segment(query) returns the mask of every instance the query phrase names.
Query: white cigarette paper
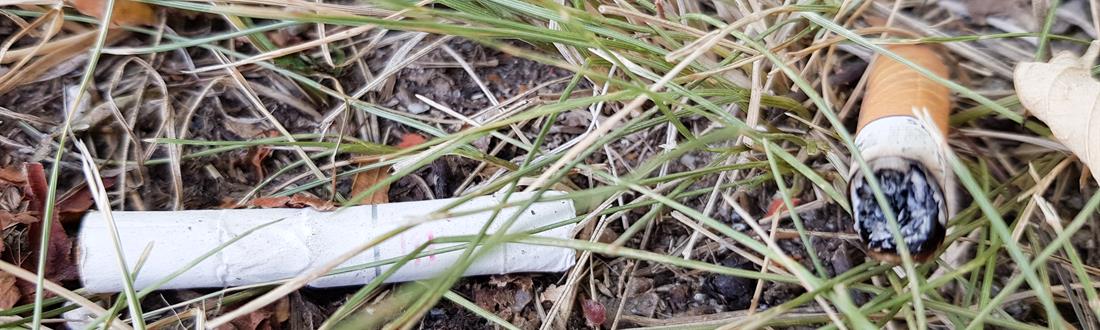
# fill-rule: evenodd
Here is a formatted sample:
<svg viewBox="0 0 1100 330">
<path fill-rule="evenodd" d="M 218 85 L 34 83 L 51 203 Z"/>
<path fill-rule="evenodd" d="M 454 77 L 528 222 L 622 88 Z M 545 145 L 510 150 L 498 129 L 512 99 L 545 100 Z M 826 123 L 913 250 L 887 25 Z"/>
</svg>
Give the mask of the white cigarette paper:
<svg viewBox="0 0 1100 330">
<path fill-rule="evenodd" d="M 136 275 L 133 286 L 139 290 L 150 286 L 231 240 L 255 228 L 269 224 L 228 245 L 160 288 L 164 289 L 229 287 L 262 283 L 289 278 L 311 271 L 366 242 L 439 209 L 454 200 L 444 199 L 351 207 L 344 210 L 324 212 L 311 209 L 241 209 L 174 211 L 112 211 L 121 241 L 121 250 L 129 267 Z M 102 212 L 90 212 L 84 219 L 79 235 L 79 268 L 84 288 L 93 293 L 122 291 L 123 284 L 117 263 L 117 252 Z M 394 236 L 356 256 L 340 267 L 349 267 L 407 255 L 423 243 L 435 238 L 477 234 L 490 219 L 491 211 L 425 222 Z M 574 250 L 566 248 L 507 243 L 495 247 L 473 263 L 466 272 L 466 276 L 522 272 L 562 272 L 574 265 Z M 570 199 L 535 203 L 521 214 L 507 232 L 514 233 L 556 223 L 574 217 L 576 212 Z M 441 274 L 457 261 L 463 251 L 459 250 L 418 258 L 407 263 L 385 282 L 396 282 L 425 279 Z M 309 284 L 313 287 L 330 287 L 366 284 L 391 266 L 385 265 L 323 277 Z M 489 208 L 502 204 L 503 195 L 477 197 L 452 210 L 450 214 Z M 570 224 L 535 234 L 540 237 L 569 238 L 574 225 Z M 517 211 L 518 207 L 504 208 L 490 226 L 488 233 L 492 234 Z M 532 198 L 535 193 L 514 193 L 509 201 L 518 202 Z M 429 245 L 427 252 L 461 243 Z M 139 270 L 134 270 L 148 246 L 149 252 Z M 551 192 L 543 196 L 553 196 L 561 193 Z"/>
</svg>

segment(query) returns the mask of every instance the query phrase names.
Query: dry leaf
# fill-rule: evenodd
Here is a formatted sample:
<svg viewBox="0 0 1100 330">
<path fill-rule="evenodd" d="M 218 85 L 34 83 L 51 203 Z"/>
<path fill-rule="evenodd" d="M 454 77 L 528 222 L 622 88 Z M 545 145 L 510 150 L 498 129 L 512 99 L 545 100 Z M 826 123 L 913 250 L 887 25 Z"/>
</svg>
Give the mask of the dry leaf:
<svg viewBox="0 0 1100 330">
<path fill-rule="evenodd" d="M 263 166 L 263 162 L 272 154 L 273 150 L 271 147 L 265 146 L 256 146 L 258 147 L 251 148 L 246 157 L 257 175 L 257 181 L 263 181 L 266 175 L 266 172 Z M 259 138 L 266 138 L 277 137 L 281 134 L 275 130 L 270 130 L 255 136 Z"/>
<path fill-rule="evenodd" d="M 21 168 L 13 166 L 13 167 L 0 168 L 0 183 L 12 184 L 17 185 L 25 183 L 26 177 Z"/>
<path fill-rule="evenodd" d="M 584 299 L 581 303 L 586 325 L 593 328 L 598 329 L 606 320 L 606 308 L 599 302 L 593 299 Z"/>
<path fill-rule="evenodd" d="M 22 296 L 18 287 L 16 284 L 17 280 L 15 276 L 5 272 L 0 272 L 0 310 L 6 310 L 11 308 L 20 300 Z"/>
<path fill-rule="evenodd" d="M 13 214 L 7 211 L 0 211 L 0 229 L 2 229 L 13 223 L 29 224 L 33 223 L 38 222 L 38 218 L 33 214 L 26 212 L 19 213 Z"/>
<path fill-rule="evenodd" d="M 566 293 L 565 286 L 559 286 L 552 284 L 544 290 L 539 296 L 539 302 L 553 302 L 558 300 L 562 295 Z"/>
<path fill-rule="evenodd" d="M 257 181 L 263 181 L 266 175 L 263 165 L 263 161 L 271 155 L 273 150 L 268 147 L 261 146 L 250 151 L 248 157 L 253 168 L 257 176 Z"/>
<path fill-rule="evenodd" d="M 401 140 L 397 145 L 398 148 L 403 149 L 409 148 L 418 145 L 427 141 L 426 138 L 419 134 L 415 133 L 406 133 L 402 135 Z"/>
<path fill-rule="evenodd" d="M 72 221 L 77 221 L 90 209 L 94 202 L 91 192 L 88 188 L 86 181 L 73 188 L 71 192 L 61 197 L 57 204 L 57 213 L 61 218 L 62 223 L 72 223 Z M 103 184 L 104 188 L 112 188 L 116 178 L 103 178 Z"/>
<path fill-rule="evenodd" d="M 46 220 L 51 222 L 50 229 L 50 240 L 48 244 L 48 254 L 46 258 L 46 277 L 53 281 L 69 280 L 78 278 L 76 264 L 72 256 L 73 241 L 65 231 L 56 214 L 52 219 L 40 219 L 44 214 L 44 209 L 48 188 L 43 168 L 40 163 L 25 163 L 25 170 L 27 181 L 25 191 L 29 200 L 29 211 L 39 214 L 40 220 Z M 40 246 L 41 233 L 43 221 L 30 224 L 31 246 Z M 32 256 L 29 260 L 37 260 L 38 249 L 34 249 Z"/>
<path fill-rule="evenodd" d="M 115 0 L 111 22 L 112 26 L 137 25 L 154 25 L 156 22 L 156 16 L 152 7 L 146 4 L 130 0 Z M 106 4 L 105 0 L 71 0 L 72 5 L 75 9 L 83 14 L 102 19 L 104 15 Z"/>
<path fill-rule="evenodd" d="M 245 315 L 231 321 L 229 324 L 223 325 L 217 328 L 219 330 L 255 330 L 272 329 L 270 322 L 266 322 L 272 317 L 273 312 L 267 308 L 264 308 Z"/>
<path fill-rule="evenodd" d="M 1093 41 L 1087 52 L 1080 58 L 1069 52 L 1061 52 L 1047 63 L 1035 62 L 1026 62 L 1018 64 L 1014 74 L 1015 88 L 1022 105 L 1038 118 L 1047 124 L 1053 133 L 1054 137 L 1080 158 L 1092 171 L 1095 180 L 1100 181 L 1100 106 L 1097 102 L 1100 97 L 1100 83 L 1092 78 L 1090 71 L 1100 51 L 1100 41 Z"/>
<path fill-rule="evenodd" d="M 774 215 L 775 213 L 786 211 L 785 203 L 782 198 L 774 198 L 768 207 L 765 217 Z M 792 204 L 797 207 L 801 203 L 801 199 L 797 198 L 792 198 Z"/>
<path fill-rule="evenodd" d="M 278 208 L 287 207 L 288 202 L 289 204 L 290 197 L 284 196 L 279 196 L 275 197 L 259 197 L 252 200 L 247 204 L 254 207 L 265 208 Z"/>
<path fill-rule="evenodd" d="M 299 194 L 291 196 L 261 197 L 251 200 L 248 205 L 261 208 L 300 208 L 311 207 L 318 210 L 325 211 L 335 209 L 335 205 L 330 201 L 307 195 Z"/>
<path fill-rule="evenodd" d="M 358 196 L 377 184 L 390 176 L 390 166 L 385 166 L 378 168 L 358 173 L 354 178 L 351 191 L 351 196 Z M 363 199 L 359 204 L 364 205 L 383 204 L 389 202 L 389 183 L 378 188 L 369 196 Z M 426 140 L 422 135 L 414 133 L 404 133 L 397 145 L 398 148 L 403 149 L 412 147 L 425 142 Z M 364 161 L 359 165 L 368 165 L 374 161 Z"/>
<path fill-rule="evenodd" d="M 389 177 L 390 165 L 377 168 L 358 173 L 355 175 L 352 186 L 351 196 L 358 196 L 385 179 Z M 371 195 L 363 199 L 359 204 L 365 205 L 380 204 L 388 203 L 389 184 L 386 184 L 381 187 L 373 191 Z"/>
<path fill-rule="evenodd" d="M 7 211 L 0 210 L 0 231 L 4 230 L 10 225 L 16 223 L 30 224 L 33 223 L 38 222 L 38 218 L 35 216 L 28 213 L 23 213 L 13 214 Z M 0 252 L 2 252 L 6 249 L 2 239 L 0 241 Z"/>
<path fill-rule="evenodd" d="M 274 310 L 273 315 L 276 323 L 283 323 L 289 320 L 291 311 L 290 302 L 289 297 L 285 296 L 277 301 L 274 306 Z"/>
</svg>

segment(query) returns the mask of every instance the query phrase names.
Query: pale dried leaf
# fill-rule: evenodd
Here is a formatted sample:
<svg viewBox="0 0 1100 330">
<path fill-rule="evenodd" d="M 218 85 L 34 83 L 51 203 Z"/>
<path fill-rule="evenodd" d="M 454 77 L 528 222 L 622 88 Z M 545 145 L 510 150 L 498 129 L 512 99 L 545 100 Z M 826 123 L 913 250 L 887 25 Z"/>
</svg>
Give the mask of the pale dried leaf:
<svg viewBox="0 0 1100 330">
<path fill-rule="evenodd" d="M 1014 75 L 1016 91 L 1022 105 L 1051 128 L 1054 137 L 1075 154 L 1092 170 L 1094 178 L 1100 180 L 1100 106 L 1097 102 L 1100 98 L 1100 83 L 1091 77 L 1090 71 L 1100 49 L 1100 41 L 1094 41 L 1087 52 L 1080 57 L 1068 52 L 1061 52 L 1047 63 L 1035 62 L 1025 62 L 1017 65 Z"/>
<path fill-rule="evenodd" d="M 557 301 L 566 291 L 564 286 L 559 286 L 552 284 L 544 290 L 539 296 L 539 302 L 543 302 L 550 301 L 550 302 Z"/>
</svg>

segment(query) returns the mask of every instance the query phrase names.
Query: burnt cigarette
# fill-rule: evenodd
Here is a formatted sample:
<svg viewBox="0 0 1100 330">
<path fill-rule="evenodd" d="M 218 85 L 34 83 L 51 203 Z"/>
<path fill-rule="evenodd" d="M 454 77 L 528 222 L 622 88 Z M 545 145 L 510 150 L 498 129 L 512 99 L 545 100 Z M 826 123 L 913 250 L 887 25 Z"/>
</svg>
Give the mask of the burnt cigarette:
<svg viewBox="0 0 1100 330">
<path fill-rule="evenodd" d="M 878 182 L 897 220 L 899 231 L 909 251 L 917 262 L 926 261 L 935 254 L 945 238 L 947 219 L 955 212 L 953 184 L 954 180 L 943 155 L 944 146 L 937 142 L 932 134 L 947 134 L 951 102 L 948 89 L 907 66 L 888 57 L 878 56 L 870 70 L 867 87 L 859 117 L 855 144 Z M 858 164 L 854 160 L 849 175 L 849 190 L 855 221 L 855 229 L 871 257 L 888 263 L 900 263 L 900 256 L 889 224 Z M 886 48 L 942 77 L 948 77 L 948 69 L 944 61 L 933 47 L 920 45 L 897 45 Z M 916 117 L 915 112 L 926 112 L 938 129 L 934 130 Z"/>
</svg>

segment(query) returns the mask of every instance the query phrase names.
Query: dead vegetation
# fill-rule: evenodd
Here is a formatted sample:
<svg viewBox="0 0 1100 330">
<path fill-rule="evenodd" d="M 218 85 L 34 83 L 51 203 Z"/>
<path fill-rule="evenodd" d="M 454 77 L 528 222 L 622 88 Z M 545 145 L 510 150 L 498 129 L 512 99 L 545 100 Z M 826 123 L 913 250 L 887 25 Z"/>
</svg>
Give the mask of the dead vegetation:
<svg viewBox="0 0 1100 330">
<path fill-rule="evenodd" d="M 115 0 L 117 8 L 151 7 L 152 19 L 131 8 L 114 11 L 109 25 L 97 24 L 104 17 L 67 1 L 14 1 L 0 10 L 0 222 L 4 244 L 0 246 L 0 327 L 89 326 L 232 329 L 393 328 L 457 329 L 660 328 L 848 327 L 980 328 L 1100 328 L 1094 279 L 1100 277 L 1100 226 L 1096 226 L 1097 187 L 1085 167 L 1018 103 L 1011 80 L 1015 63 L 1047 60 L 1055 49 L 1081 53 L 1100 30 L 1093 1 L 663 1 L 255 1 Z M 500 191 L 566 191 L 581 212 L 572 220 L 583 227 L 575 240 L 508 239 L 578 249 L 577 266 L 565 274 L 515 274 L 338 289 L 300 289 L 298 285 L 135 292 L 141 303 L 127 303 L 126 295 L 83 295 L 72 269 L 72 233 L 92 201 L 81 167 L 83 159 L 98 164 L 111 206 L 117 210 L 170 210 L 245 207 L 318 207 L 478 196 Z M 948 141 L 959 158 L 963 212 L 951 220 L 947 241 L 957 246 L 933 262 L 912 266 L 916 279 L 868 259 L 853 232 L 844 189 L 866 66 L 880 44 L 939 43 L 951 60 L 954 109 Z"/>
</svg>

